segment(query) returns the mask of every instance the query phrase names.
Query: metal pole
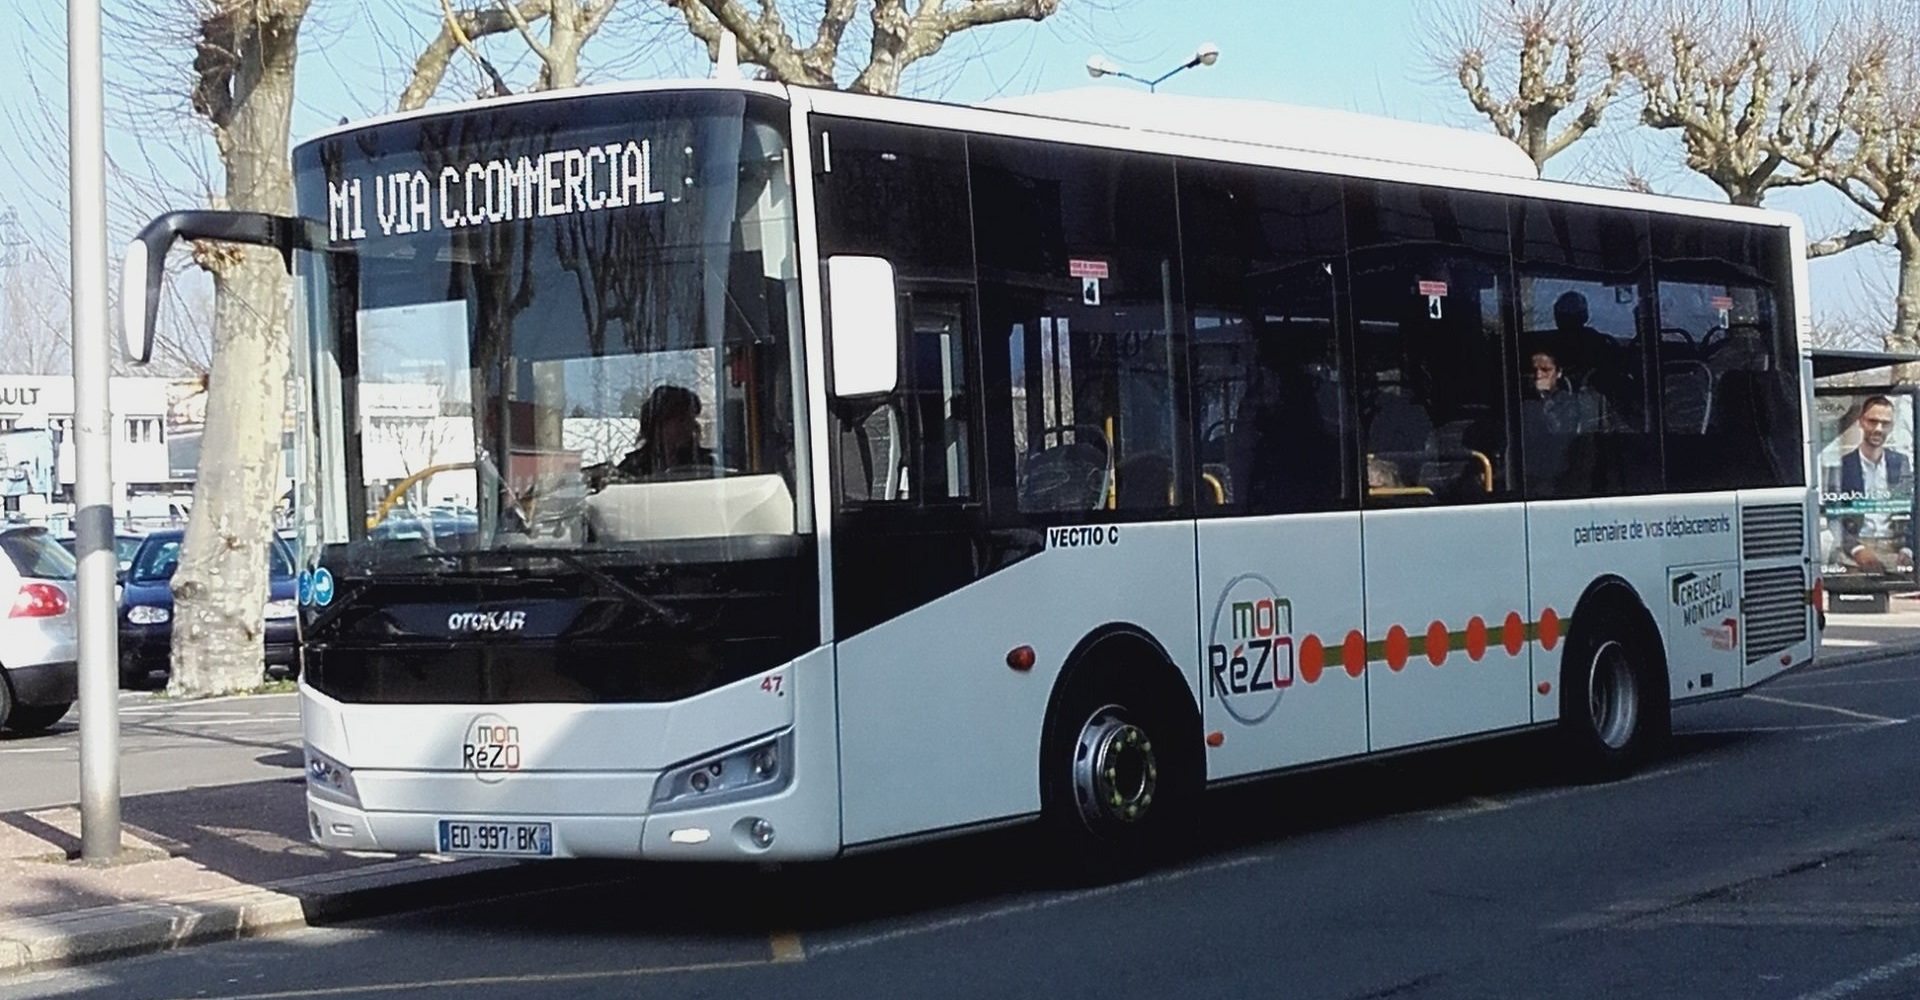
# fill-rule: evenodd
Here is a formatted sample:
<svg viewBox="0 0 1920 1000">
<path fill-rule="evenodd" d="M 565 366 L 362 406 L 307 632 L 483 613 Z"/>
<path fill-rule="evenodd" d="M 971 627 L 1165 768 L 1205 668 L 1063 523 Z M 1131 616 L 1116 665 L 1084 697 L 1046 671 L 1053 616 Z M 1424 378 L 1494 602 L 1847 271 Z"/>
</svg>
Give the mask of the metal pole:
<svg viewBox="0 0 1920 1000">
<path fill-rule="evenodd" d="M 71 248 L 72 288 L 71 320 L 74 393 L 76 548 L 79 556 L 78 589 L 80 735 L 81 739 L 80 795 L 83 860 L 98 862 L 114 859 L 120 847 L 120 807 L 117 649 L 110 454 L 109 352 L 110 336 L 107 318 L 107 270 L 101 0 L 70 0 L 68 23 Z"/>
</svg>

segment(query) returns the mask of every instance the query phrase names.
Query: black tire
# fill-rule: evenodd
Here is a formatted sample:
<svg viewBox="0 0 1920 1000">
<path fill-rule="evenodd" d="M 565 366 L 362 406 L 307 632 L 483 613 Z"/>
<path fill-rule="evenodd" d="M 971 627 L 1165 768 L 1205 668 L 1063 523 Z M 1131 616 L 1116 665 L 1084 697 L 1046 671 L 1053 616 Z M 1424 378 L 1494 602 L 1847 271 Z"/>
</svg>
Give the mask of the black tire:
<svg viewBox="0 0 1920 1000">
<path fill-rule="evenodd" d="M 15 705 L 5 724 L 15 732 L 22 734 L 35 734 L 45 731 L 64 718 L 71 708 L 73 703 L 62 703 L 57 705 L 36 706 Z"/>
<path fill-rule="evenodd" d="M 1053 704 L 1041 746 L 1042 826 L 1070 881 L 1108 881 L 1132 876 L 1169 859 L 1196 827 L 1205 766 L 1199 750 L 1201 737 L 1184 689 L 1175 689 L 1171 667 L 1164 667 L 1168 683 L 1155 686 L 1135 671 L 1083 669 L 1068 678 Z"/>
<path fill-rule="evenodd" d="M 1637 605 L 1628 610 L 1621 599 L 1603 601 L 1578 612 L 1562 658 L 1560 683 L 1560 733 L 1578 776 L 1603 780 L 1625 776 L 1650 759 L 1663 747 L 1671 729 L 1667 675 L 1656 632 Z"/>
<path fill-rule="evenodd" d="M 10 684 L 5 671 L 0 668 L 0 730 L 6 730 L 16 708 Z"/>
</svg>

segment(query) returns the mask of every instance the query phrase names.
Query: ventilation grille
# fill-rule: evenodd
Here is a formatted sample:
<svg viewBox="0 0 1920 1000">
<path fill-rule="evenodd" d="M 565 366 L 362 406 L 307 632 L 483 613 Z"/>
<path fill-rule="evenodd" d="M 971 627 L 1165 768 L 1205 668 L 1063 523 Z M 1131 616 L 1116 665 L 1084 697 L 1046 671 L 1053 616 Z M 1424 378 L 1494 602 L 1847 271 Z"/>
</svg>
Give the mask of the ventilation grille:
<svg viewBox="0 0 1920 1000">
<path fill-rule="evenodd" d="M 1752 664 L 1806 640 L 1808 636 L 1808 609 L 1803 571 L 1796 566 L 1751 571 L 1744 575 L 1742 607 L 1745 630 L 1746 663 Z"/>
<path fill-rule="evenodd" d="M 1751 505 L 1742 509 L 1741 518 L 1743 556 L 1748 559 L 1775 557 L 1796 557 L 1801 555 L 1804 547 L 1805 520 L 1802 508 L 1795 504 Z"/>
</svg>

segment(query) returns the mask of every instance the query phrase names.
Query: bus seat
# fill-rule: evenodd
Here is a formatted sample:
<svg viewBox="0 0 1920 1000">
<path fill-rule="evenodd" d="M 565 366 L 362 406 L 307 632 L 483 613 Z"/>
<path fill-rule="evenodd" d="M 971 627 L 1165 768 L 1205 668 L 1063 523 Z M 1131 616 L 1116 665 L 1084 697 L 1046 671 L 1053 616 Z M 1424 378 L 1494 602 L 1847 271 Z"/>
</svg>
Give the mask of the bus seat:
<svg viewBox="0 0 1920 1000">
<path fill-rule="evenodd" d="M 633 483 L 610 485 L 586 499 L 586 518 L 593 537 L 602 541 L 656 541 L 748 535 L 789 535 L 795 531 L 793 498 L 784 478 L 776 474 Z"/>
</svg>

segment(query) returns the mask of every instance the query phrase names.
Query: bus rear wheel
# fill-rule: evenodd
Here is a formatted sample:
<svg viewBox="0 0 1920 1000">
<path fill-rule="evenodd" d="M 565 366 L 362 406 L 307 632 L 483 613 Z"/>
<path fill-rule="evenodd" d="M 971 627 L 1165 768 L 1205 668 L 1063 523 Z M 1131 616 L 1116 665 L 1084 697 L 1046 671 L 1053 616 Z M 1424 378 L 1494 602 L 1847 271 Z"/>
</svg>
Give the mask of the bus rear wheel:
<svg viewBox="0 0 1920 1000">
<path fill-rule="evenodd" d="M 1604 779 L 1625 775 L 1654 755 L 1667 734 L 1668 716 L 1664 670 L 1646 626 L 1636 618 L 1606 607 L 1575 618 L 1582 625 L 1570 640 L 1562 663 L 1560 729 L 1576 769 L 1586 776 Z"/>
<path fill-rule="evenodd" d="M 1198 799 L 1197 755 L 1180 753 L 1181 724 L 1177 713 L 1163 709 L 1164 699 L 1151 696 L 1142 685 L 1077 683 L 1070 680 L 1054 711 L 1042 749 L 1043 827 L 1076 881 L 1128 877 L 1168 858 L 1183 832 L 1195 822 Z"/>
</svg>

